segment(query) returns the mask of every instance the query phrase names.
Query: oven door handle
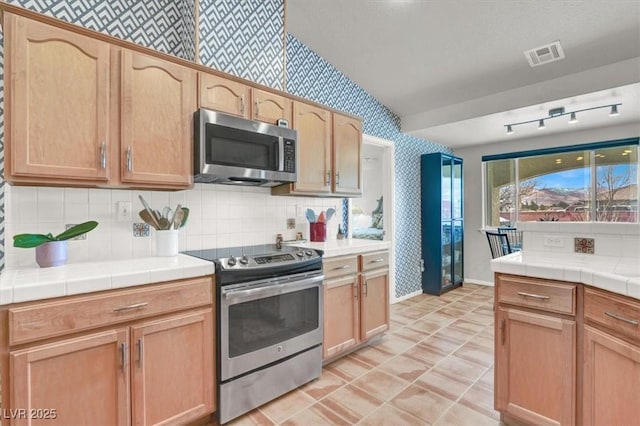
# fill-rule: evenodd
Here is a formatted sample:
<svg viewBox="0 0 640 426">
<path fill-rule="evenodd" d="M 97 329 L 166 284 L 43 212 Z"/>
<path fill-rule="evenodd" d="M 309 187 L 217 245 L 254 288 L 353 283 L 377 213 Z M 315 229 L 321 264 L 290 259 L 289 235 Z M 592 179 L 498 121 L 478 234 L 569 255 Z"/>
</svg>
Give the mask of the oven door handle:
<svg viewBox="0 0 640 426">
<path fill-rule="evenodd" d="M 280 284 L 266 283 L 262 285 L 258 284 L 249 288 L 222 289 L 221 294 L 228 304 L 231 304 L 284 294 L 309 288 L 318 287 L 324 279 L 324 275 L 318 275 L 318 276 L 306 278 L 297 281 Z"/>
</svg>

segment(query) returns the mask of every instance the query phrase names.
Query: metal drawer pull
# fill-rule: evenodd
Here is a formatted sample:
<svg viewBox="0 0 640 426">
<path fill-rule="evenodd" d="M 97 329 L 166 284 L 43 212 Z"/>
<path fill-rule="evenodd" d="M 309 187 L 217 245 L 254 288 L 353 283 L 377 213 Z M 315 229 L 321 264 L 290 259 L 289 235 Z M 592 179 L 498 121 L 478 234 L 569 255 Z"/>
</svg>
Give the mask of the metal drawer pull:
<svg viewBox="0 0 640 426">
<path fill-rule="evenodd" d="M 547 296 L 534 294 L 523 292 L 518 292 L 517 294 L 524 297 L 528 297 L 542 300 L 546 300 L 550 299 L 550 296 Z"/>
<path fill-rule="evenodd" d="M 148 304 L 148 302 L 142 302 L 138 303 L 122 307 L 118 307 L 113 309 L 114 312 L 117 312 L 127 310 L 135 309 L 147 306 Z"/>
<path fill-rule="evenodd" d="M 618 320 L 625 322 L 632 325 L 637 326 L 640 324 L 639 321 L 623 317 L 613 312 L 604 311 L 605 315 L 606 315 L 615 319 Z"/>
<path fill-rule="evenodd" d="M 384 259 L 383 258 L 380 258 L 370 261 L 370 263 L 379 263 L 384 261 Z"/>
<path fill-rule="evenodd" d="M 347 265 L 343 265 L 338 267 L 332 268 L 335 270 L 340 270 L 349 268 L 350 266 L 349 264 L 345 264 Z"/>
</svg>

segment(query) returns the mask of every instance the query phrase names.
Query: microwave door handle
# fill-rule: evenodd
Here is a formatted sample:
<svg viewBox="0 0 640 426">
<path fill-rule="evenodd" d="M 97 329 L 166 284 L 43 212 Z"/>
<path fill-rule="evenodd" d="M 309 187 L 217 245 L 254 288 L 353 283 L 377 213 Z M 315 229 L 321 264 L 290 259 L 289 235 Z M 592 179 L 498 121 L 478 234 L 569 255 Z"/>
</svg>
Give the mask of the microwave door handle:
<svg viewBox="0 0 640 426">
<path fill-rule="evenodd" d="M 279 156 L 278 165 L 278 171 L 284 172 L 284 137 L 280 136 L 278 138 L 278 146 L 279 144 L 278 153 L 278 158 Z"/>
</svg>

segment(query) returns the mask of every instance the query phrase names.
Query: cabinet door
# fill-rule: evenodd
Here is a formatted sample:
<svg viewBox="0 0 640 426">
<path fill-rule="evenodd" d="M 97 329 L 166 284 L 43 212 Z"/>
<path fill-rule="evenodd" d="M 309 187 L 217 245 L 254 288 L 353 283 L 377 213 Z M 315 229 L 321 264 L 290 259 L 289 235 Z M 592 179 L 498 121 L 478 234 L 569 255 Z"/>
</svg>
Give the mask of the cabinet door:
<svg viewBox="0 0 640 426">
<path fill-rule="evenodd" d="M 183 424 L 203 416 L 213 411 L 215 398 L 213 313 L 210 309 L 187 314 L 182 314 L 159 320 L 148 322 L 132 328 L 132 365 L 133 424 L 138 425 L 158 424 L 164 422 Z"/>
<path fill-rule="evenodd" d="M 495 362 L 496 375 L 495 394 L 496 408 L 529 424 L 548 425 L 571 425 L 575 424 L 576 392 L 576 325 L 574 321 L 519 310 L 499 308 L 496 320 L 496 341 Z"/>
<path fill-rule="evenodd" d="M 130 425 L 129 399 L 128 388 L 129 384 L 128 337 L 126 329 L 118 329 L 50 343 L 10 352 L 11 402 L 13 409 L 25 409 L 27 414 L 32 413 L 40 414 L 41 419 L 31 421 L 25 418 L 18 418 L 11 424 L 20 425 L 70 425 L 77 424 L 110 425 Z M 43 418 L 48 413 L 50 418 Z"/>
<path fill-rule="evenodd" d="M 203 73 L 199 73 L 199 106 L 205 108 L 223 112 L 246 118 L 249 118 L 249 109 L 248 105 L 249 101 L 250 88 L 244 84 L 223 78 L 215 75 Z"/>
<path fill-rule="evenodd" d="M 333 189 L 334 193 L 350 196 L 362 194 L 362 169 L 361 162 L 362 136 L 361 121 L 341 114 L 333 113 L 333 155 L 334 185 Z"/>
<path fill-rule="evenodd" d="M 388 281 L 389 273 L 387 268 L 361 274 L 360 323 L 360 335 L 363 342 L 368 339 L 389 329 L 389 310 Z"/>
<path fill-rule="evenodd" d="M 192 128 L 193 114 L 195 110 L 195 92 L 196 72 L 187 68 L 138 53 L 122 50 L 122 133 L 121 148 L 123 169 L 122 174 L 122 182 L 149 184 L 162 184 L 172 187 L 185 187 L 192 184 L 192 153 L 193 149 Z"/>
<path fill-rule="evenodd" d="M 359 305 L 358 300 L 359 296 L 357 276 L 356 274 L 340 278 L 325 281 L 323 311 L 324 322 L 323 339 L 323 358 L 329 358 L 360 343 L 359 334 Z"/>
<path fill-rule="evenodd" d="M 5 149 L 7 180 L 28 181 L 30 177 L 69 179 L 97 183 L 107 181 L 109 177 L 107 164 L 109 111 L 109 44 L 24 18 L 6 14 L 5 21 L 6 111 L 7 139 Z"/>
<path fill-rule="evenodd" d="M 276 125 L 278 119 L 282 118 L 287 120 L 291 126 L 292 116 L 292 101 L 285 97 L 269 92 L 253 88 L 251 89 L 252 97 L 252 119 Z"/>
<path fill-rule="evenodd" d="M 299 102 L 294 102 L 294 110 L 293 127 L 297 132 L 297 181 L 294 185 L 294 191 L 313 193 L 331 193 L 331 115 L 329 111 L 307 104 Z"/>
<path fill-rule="evenodd" d="M 640 418 L 640 406 L 638 398 L 640 394 L 640 347 L 631 344 L 585 325 L 584 342 L 583 414 L 583 421 L 585 425 L 627 425 L 636 424 Z"/>
</svg>

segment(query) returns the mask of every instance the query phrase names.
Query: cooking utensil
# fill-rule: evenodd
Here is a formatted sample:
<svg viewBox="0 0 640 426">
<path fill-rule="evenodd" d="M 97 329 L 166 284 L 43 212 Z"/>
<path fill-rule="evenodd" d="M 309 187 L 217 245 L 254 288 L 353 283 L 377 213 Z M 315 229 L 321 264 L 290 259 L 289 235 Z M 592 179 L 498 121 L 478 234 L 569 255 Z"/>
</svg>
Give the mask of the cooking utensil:
<svg viewBox="0 0 640 426">
<path fill-rule="evenodd" d="M 160 226 L 158 219 L 153 211 L 141 195 L 139 195 L 139 198 L 146 211 L 148 212 L 149 218 L 148 216 L 149 222 L 143 218 L 141 213 L 140 215 L 143 219 L 146 222 L 154 226 L 156 230 L 162 229 Z"/>
<path fill-rule="evenodd" d="M 180 203 L 179 202 L 170 220 L 170 228 L 173 229 L 178 229 L 178 227 L 176 223 L 176 217 L 179 213 L 181 211 L 181 207 L 182 207 Z"/>
<path fill-rule="evenodd" d="M 171 222 L 167 218 L 161 217 L 158 221 L 160 227 L 159 230 L 169 230 L 171 226 Z"/>
<path fill-rule="evenodd" d="M 159 225 L 154 216 L 154 215 L 147 210 L 145 209 L 144 209 L 139 212 L 139 216 L 141 217 L 143 221 L 153 227 L 154 229 L 159 230 Z"/>
<path fill-rule="evenodd" d="M 185 207 L 184 206 L 181 210 L 183 213 L 183 217 L 181 222 L 179 226 L 179 228 L 183 227 L 186 223 L 189 215 L 189 209 Z"/>
<path fill-rule="evenodd" d="M 163 208 L 161 217 L 168 219 L 171 217 L 173 217 L 171 213 L 172 213 L 172 211 L 170 207 L 167 206 Z M 171 223 L 173 222 L 171 221 L 170 221 Z"/>
<path fill-rule="evenodd" d="M 322 223 L 326 222 L 325 221 L 325 214 L 322 210 L 317 219 L 317 222 Z"/>
<path fill-rule="evenodd" d="M 326 212 L 326 222 L 327 222 L 332 218 L 335 213 L 335 209 L 333 208 L 329 208 Z"/>
<path fill-rule="evenodd" d="M 308 208 L 306 211 L 305 215 L 307 219 L 310 223 L 315 223 L 316 221 L 316 215 L 314 211 L 312 209 Z"/>
<path fill-rule="evenodd" d="M 175 229 L 179 229 L 181 226 L 184 215 L 184 211 L 182 208 L 178 209 L 177 209 L 174 215 L 172 224 L 172 228 Z"/>
</svg>

